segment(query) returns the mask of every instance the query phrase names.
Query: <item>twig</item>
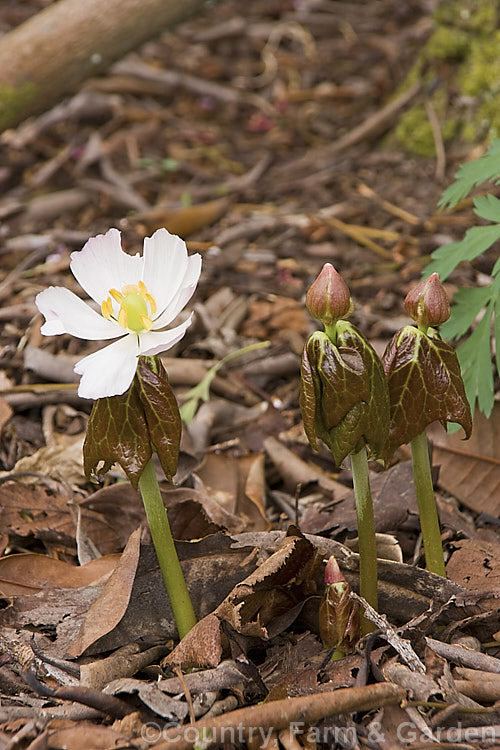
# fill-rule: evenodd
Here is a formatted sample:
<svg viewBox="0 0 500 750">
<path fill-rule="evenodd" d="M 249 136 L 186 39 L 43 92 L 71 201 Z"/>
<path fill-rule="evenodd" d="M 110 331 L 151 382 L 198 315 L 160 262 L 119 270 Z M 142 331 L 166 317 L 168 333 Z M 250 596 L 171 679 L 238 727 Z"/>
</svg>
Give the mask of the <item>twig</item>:
<svg viewBox="0 0 500 750">
<path fill-rule="evenodd" d="M 478 652 L 470 650 L 462 646 L 458 645 L 447 644 L 431 638 L 425 637 L 426 644 L 439 655 L 449 660 L 461 665 L 494 673 L 500 673 L 500 659 Z"/>
<path fill-rule="evenodd" d="M 271 730 L 275 732 L 290 728 L 292 724 L 306 728 L 317 723 L 328 716 L 368 710 L 386 705 L 396 705 L 405 699 L 406 693 L 401 687 L 390 683 L 379 683 L 372 685 L 337 690 L 329 692 L 278 700 L 258 705 L 251 705 L 211 719 L 203 719 L 185 728 L 179 727 L 165 729 L 163 735 L 166 739 L 154 746 L 156 750 L 191 750 L 200 739 L 209 738 L 217 744 L 221 740 L 227 742 L 230 736 L 242 741 L 248 737 L 254 740 L 257 735 L 263 743 Z"/>
<path fill-rule="evenodd" d="M 435 175 L 436 179 L 441 181 L 444 179 L 446 166 L 446 154 L 440 126 L 438 118 L 432 102 L 428 99 L 426 99 L 424 104 L 426 112 L 432 132 L 436 153 L 436 160 Z"/>
<path fill-rule="evenodd" d="M 359 125 L 333 143 L 323 147 L 312 149 L 303 156 L 276 169 L 276 173 L 305 169 L 309 171 L 317 164 L 322 164 L 333 156 L 342 152 L 366 139 L 372 139 L 388 128 L 396 116 L 417 94 L 420 90 L 421 84 L 417 82 L 378 111 L 371 115 Z"/>
<path fill-rule="evenodd" d="M 399 654 L 405 663 L 414 671 L 420 673 L 425 674 L 426 670 L 424 665 L 417 655 L 408 641 L 400 637 L 388 622 L 385 616 L 381 615 L 372 608 L 362 597 L 358 596 L 355 592 L 351 592 L 350 597 L 360 604 L 365 610 L 364 614 L 366 618 L 375 623 L 378 628 L 382 631 L 382 635 L 387 641 Z"/>
</svg>

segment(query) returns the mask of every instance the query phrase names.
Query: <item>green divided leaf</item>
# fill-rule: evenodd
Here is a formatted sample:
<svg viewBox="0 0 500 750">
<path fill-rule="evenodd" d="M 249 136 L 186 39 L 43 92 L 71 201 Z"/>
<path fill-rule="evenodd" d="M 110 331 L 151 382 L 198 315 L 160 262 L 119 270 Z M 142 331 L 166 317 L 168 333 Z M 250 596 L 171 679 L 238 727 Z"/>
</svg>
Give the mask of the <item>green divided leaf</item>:
<svg viewBox="0 0 500 750">
<path fill-rule="evenodd" d="M 443 193 L 438 205 L 442 209 L 455 206 L 461 200 L 467 196 L 473 187 L 489 180 L 494 180 L 499 181 L 500 171 L 500 139 L 495 139 L 490 146 L 488 152 L 478 159 L 461 165 L 455 176 L 456 180 Z"/>
<path fill-rule="evenodd" d="M 441 328 L 442 335 L 456 340 L 470 331 L 481 311 L 485 309 L 484 316 L 466 341 L 458 347 L 457 352 L 463 375 L 467 397 L 473 411 L 477 399 L 480 409 L 488 416 L 492 412 L 494 398 L 493 371 L 491 364 L 491 321 L 493 315 L 493 329 L 495 341 L 497 370 L 500 371 L 500 257 L 494 265 L 492 272 L 493 280 L 491 286 L 472 289 L 460 289 L 455 296 L 450 318 Z M 480 218 L 494 223 L 487 226 L 477 226 L 468 230 L 462 240 L 442 246 L 432 253 L 432 260 L 423 273 L 424 279 L 436 271 L 442 280 L 446 279 L 461 262 L 473 260 L 488 250 L 500 237 L 500 199 L 491 194 L 474 197 L 474 212 Z M 500 184 L 500 139 L 495 139 L 486 154 L 477 160 L 461 165 L 457 173 L 455 182 L 445 190 L 439 203 L 440 208 L 453 207 L 460 200 L 466 197 L 474 186 L 490 181 Z"/>
<path fill-rule="evenodd" d="M 491 348 L 490 341 L 491 319 L 494 305 L 490 302 L 482 319 L 466 341 L 457 348 L 457 355 L 461 367 L 463 379 L 468 400 L 472 407 L 472 412 L 477 397 L 479 407 L 488 418 L 493 408 L 494 398 L 493 372 L 491 362 Z"/>
<path fill-rule="evenodd" d="M 440 332 L 445 339 L 457 339 L 464 335 L 472 325 L 482 309 L 487 305 L 491 298 L 492 291 L 491 286 L 472 288 L 460 288 L 453 298 L 454 304 L 451 309 L 450 319 L 443 324 L 440 328 Z"/>
<path fill-rule="evenodd" d="M 475 197 L 473 201 L 475 209 L 474 213 L 478 216 L 488 221 L 499 223 L 500 221 L 500 200 L 492 194 L 485 194 L 487 195 Z"/>
<path fill-rule="evenodd" d="M 500 224 L 494 225 L 473 227 L 466 232 L 465 236 L 462 240 L 442 246 L 432 253 L 433 260 L 425 269 L 424 274 L 424 278 L 426 278 L 435 272 L 439 274 L 440 280 L 444 281 L 461 261 L 471 261 L 490 248 L 492 244 L 500 238 Z"/>
</svg>

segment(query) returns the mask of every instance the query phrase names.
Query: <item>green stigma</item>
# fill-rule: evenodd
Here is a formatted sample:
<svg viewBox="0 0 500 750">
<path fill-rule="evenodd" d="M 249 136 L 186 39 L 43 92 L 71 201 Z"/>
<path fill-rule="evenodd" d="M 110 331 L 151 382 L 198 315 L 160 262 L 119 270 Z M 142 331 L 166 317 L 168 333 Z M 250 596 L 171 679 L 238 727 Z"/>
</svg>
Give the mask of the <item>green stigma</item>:
<svg viewBox="0 0 500 750">
<path fill-rule="evenodd" d="M 118 322 L 123 326 L 134 332 L 138 332 L 151 329 L 146 300 L 139 294 L 135 293 L 128 293 L 121 302 L 118 318 Z"/>
</svg>

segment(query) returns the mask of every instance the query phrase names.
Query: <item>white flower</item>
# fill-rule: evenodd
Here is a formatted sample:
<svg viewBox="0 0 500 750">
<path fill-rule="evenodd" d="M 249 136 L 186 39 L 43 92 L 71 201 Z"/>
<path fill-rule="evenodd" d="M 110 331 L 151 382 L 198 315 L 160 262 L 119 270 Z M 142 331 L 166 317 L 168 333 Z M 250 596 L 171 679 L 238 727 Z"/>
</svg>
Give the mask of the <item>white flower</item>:
<svg viewBox="0 0 500 750">
<path fill-rule="evenodd" d="M 185 242 L 165 229 L 159 229 L 150 237 L 144 239 L 143 255 L 130 256 L 121 249 L 120 232 L 111 228 L 106 234 L 89 239 L 82 250 L 71 254 L 71 271 L 83 289 L 100 307 L 101 315 L 68 289 L 61 287 L 50 287 L 37 295 L 36 304 L 46 320 L 41 329 L 43 335 L 57 335 L 67 333 L 86 340 L 102 340 L 120 337 L 118 341 L 80 360 L 75 367 L 75 372 L 82 375 L 78 391 L 80 396 L 93 399 L 122 394 L 128 389 L 133 380 L 139 355 L 154 355 L 170 348 L 183 337 L 191 321 L 191 315 L 185 322 L 170 330 L 162 330 L 175 319 L 191 297 L 197 285 L 201 270 L 201 255 L 188 256 Z"/>
</svg>

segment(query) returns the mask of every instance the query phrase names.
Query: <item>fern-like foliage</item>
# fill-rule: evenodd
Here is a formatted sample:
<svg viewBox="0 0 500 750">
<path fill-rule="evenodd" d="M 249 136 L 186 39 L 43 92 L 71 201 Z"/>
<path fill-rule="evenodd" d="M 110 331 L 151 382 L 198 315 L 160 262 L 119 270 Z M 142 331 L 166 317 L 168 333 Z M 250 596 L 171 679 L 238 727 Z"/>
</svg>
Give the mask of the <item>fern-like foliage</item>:
<svg viewBox="0 0 500 750">
<path fill-rule="evenodd" d="M 479 408 L 488 417 L 491 413 L 494 401 L 494 380 L 491 362 L 492 352 L 492 329 L 495 343 L 497 372 L 500 371 L 500 256 L 492 269 L 492 282 L 487 286 L 475 288 L 462 288 L 455 294 L 450 319 L 440 328 L 443 336 L 450 339 L 458 339 L 470 332 L 467 338 L 456 348 L 469 402 L 473 413 L 477 401 Z M 432 254 L 432 260 L 423 273 L 424 278 L 437 271 L 442 281 L 451 274 L 460 262 L 473 260 L 490 248 L 500 237 L 500 200 L 490 193 L 473 199 L 475 215 L 491 224 L 474 227 L 468 230 L 462 240 L 442 246 Z M 455 176 L 456 180 L 444 192 L 439 203 L 440 208 L 452 208 L 470 193 L 472 188 L 486 182 L 500 183 L 500 139 L 495 139 L 486 154 L 474 161 L 461 165 Z"/>
</svg>

